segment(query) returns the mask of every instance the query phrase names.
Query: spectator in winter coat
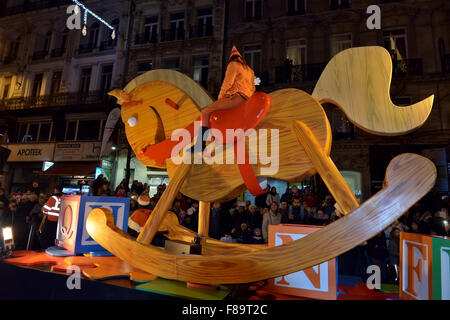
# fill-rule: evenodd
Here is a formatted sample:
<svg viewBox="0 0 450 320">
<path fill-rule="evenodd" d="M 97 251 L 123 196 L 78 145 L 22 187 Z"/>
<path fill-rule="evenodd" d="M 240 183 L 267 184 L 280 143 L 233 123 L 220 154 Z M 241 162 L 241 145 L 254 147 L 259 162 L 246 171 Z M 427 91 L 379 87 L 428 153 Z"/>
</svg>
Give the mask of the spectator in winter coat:
<svg viewBox="0 0 450 320">
<path fill-rule="evenodd" d="M 270 210 L 266 213 L 265 213 L 263 217 L 262 230 L 263 237 L 265 242 L 267 243 L 268 239 L 268 226 L 272 224 L 280 224 L 281 222 L 281 213 L 279 212 L 278 205 L 276 202 L 272 202 L 270 206 Z"/>
<path fill-rule="evenodd" d="M 276 190 L 276 187 L 272 187 L 270 192 L 269 193 L 266 198 L 266 204 L 267 206 L 271 206 L 271 203 L 276 202 L 279 206 L 280 204 L 280 197 Z"/>
<path fill-rule="evenodd" d="M 286 223 L 296 224 L 300 224 L 304 223 L 305 214 L 304 210 L 304 206 L 303 208 L 300 203 L 300 199 L 296 196 L 293 200 L 292 204 L 289 208 L 288 222 Z"/>
<path fill-rule="evenodd" d="M 399 266 L 399 243 L 400 231 L 398 228 L 394 228 L 391 230 L 388 247 L 389 257 L 389 262 L 391 265 L 395 265 Z"/>
<path fill-rule="evenodd" d="M 255 231 L 254 229 L 253 234 L 250 240 L 252 244 L 264 244 L 264 240 L 261 233 L 261 229 L 259 228 L 255 228 Z"/>
</svg>

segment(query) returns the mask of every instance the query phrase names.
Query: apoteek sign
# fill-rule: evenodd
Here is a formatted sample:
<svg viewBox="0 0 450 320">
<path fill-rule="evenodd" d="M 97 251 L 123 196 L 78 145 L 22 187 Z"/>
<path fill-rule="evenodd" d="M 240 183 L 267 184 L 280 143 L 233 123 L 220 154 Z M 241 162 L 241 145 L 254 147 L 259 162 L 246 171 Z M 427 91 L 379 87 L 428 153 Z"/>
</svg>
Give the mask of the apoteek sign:
<svg viewBox="0 0 450 320">
<path fill-rule="evenodd" d="M 7 161 L 10 162 L 32 162 L 51 161 L 53 158 L 53 154 L 55 145 L 53 144 L 25 144 L 5 145 L 4 147 L 8 148 L 11 152 Z"/>
</svg>

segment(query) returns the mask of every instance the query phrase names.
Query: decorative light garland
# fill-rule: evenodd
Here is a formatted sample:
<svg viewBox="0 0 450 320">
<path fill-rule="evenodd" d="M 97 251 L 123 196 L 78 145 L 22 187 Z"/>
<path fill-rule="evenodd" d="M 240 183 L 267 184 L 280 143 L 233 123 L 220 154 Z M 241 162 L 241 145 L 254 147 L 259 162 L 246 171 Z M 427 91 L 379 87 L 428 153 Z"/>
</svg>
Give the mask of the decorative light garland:
<svg viewBox="0 0 450 320">
<path fill-rule="evenodd" d="M 84 11 L 84 26 L 82 30 L 83 37 L 87 35 L 87 21 L 88 13 L 90 14 L 99 21 L 112 30 L 111 38 L 115 40 L 116 34 L 115 28 L 108 23 L 89 9 L 83 4 L 81 3 L 77 0 L 72 0 L 77 6 L 75 10 L 76 14 L 80 13 L 79 12 L 79 7 L 81 7 Z"/>
</svg>

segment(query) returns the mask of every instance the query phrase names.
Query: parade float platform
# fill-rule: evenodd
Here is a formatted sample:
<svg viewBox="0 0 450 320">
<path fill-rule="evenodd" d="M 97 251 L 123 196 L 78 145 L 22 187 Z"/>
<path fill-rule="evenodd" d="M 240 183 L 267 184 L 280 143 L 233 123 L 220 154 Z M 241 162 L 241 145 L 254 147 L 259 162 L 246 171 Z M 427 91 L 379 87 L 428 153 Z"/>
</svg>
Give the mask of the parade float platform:
<svg viewBox="0 0 450 320">
<path fill-rule="evenodd" d="M 63 300 L 170 300 L 177 299 L 210 300 L 311 300 L 306 298 L 276 293 L 266 286 L 266 282 L 262 281 L 253 284 L 222 286 L 215 290 L 192 287 L 183 282 L 154 277 L 139 270 L 131 270 L 121 261 L 114 257 L 93 257 L 77 256 L 68 258 L 51 256 L 43 252 L 23 251 L 14 252 L 12 258 L 0 262 L 0 299 Z M 369 290 L 359 277 L 338 275 L 337 300 L 398 300 L 398 287 L 394 285 L 382 285 L 381 290 Z M 81 271 L 80 289 L 69 289 L 67 285 L 68 277 L 72 275 L 63 271 L 69 267 L 68 263 L 71 259 L 79 263 Z M 89 264 L 87 259 L 94 259 L 95 263 Z"/>
</svg>

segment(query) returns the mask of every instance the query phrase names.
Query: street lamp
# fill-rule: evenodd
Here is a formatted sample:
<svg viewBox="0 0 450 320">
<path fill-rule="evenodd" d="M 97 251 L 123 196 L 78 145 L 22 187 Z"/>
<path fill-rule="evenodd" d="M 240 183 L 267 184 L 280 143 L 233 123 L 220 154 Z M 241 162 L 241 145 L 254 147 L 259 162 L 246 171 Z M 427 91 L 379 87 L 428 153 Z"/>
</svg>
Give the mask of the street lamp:
<svg viewBox="0 0 450 320">
<path fill-rule="evenodd" d="M 1 254 L 1 256 L 9 256 L 11 252 L 14 248 L 14 243 L 12 229 L 11 227 L 6 227 L 2 229 L 3 239 L 3 248 Z"/>
</svg>

